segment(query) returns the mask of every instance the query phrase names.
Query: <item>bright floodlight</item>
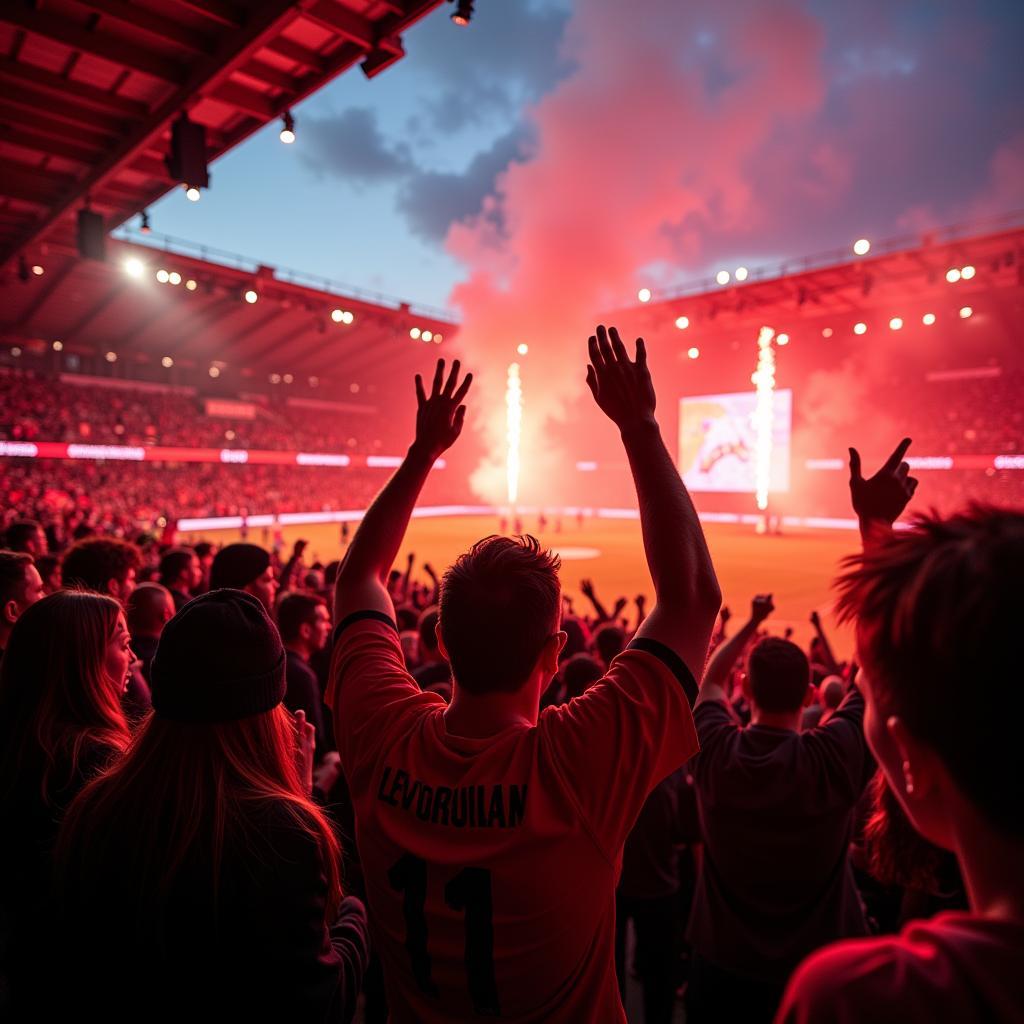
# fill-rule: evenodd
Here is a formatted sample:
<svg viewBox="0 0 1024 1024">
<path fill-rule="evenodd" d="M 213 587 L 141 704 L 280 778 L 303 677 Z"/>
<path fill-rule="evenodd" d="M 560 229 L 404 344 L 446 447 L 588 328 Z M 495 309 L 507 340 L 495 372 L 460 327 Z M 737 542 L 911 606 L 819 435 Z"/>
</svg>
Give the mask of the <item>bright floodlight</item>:
<svg viewBox="0 0 1024 1024">
<path fill-rule="evenodd" d="M 827 339 L 833 337 L 833 329 L 829 327 L 822 328 L 822 337 Z"/>
<path fill-rule="evenodd" d="M 105 358 L 107 362 L 112 363 L 116 362 L 117 358 L 117 354 L 113 351 L 109 351 L 105 353 Z"/>
<path fill-rule="evenodd" d="M 164 356 L 161 361 L 162 366 L 168 369 L 173 367 L 174 361 L 172 357 L 168 356 Z"/>
<path fill-rule="evenodd" d="M 862 335 L 866 333 L 867 329 L 867 325 L 863 322 L 859 322 L 855 324 L 853 329 L 855 334 Z"/>
<path fill-rule="evenodd" d="M 936 321 L 936 315 L 930 312 L 923 315 L 922 319 L 922 323 L 928 326 L 933 325 Z"/>
<path fill-rule="evenodd" d="M 42 265 L 37 264 L 32 266 L 32 273 L 37 276 L 42 276 L 45 271 Z"/>
<path fill-rule="evenodd" d="M 959 312 L 959 316 L 964 319 L 971 317 L 973 313 L 973 308 L 969 306 L 965 306 L 960 308 Z"/>
<path fill-rule="evenodd" d="M 716 280 L 719 285 L 724 285 L 728 283 L 730 279 L 730 273 L 726 270 L 720 270 L 716 276 Z"/>
<path fill-rule="evenodd" d="M 675 325 L 678 329 L 682 330 L 688 328 L 690 322 L 687 316 L 683 315 L 677 317 L 675 321 Z"/>
<path fill-rule="evenodd" d="M 788 333 L 781 333 L 776 336 L 775 340 L 777 345 L 784 346 L 788 344 L 790 339 Z"/>
<path fill-rule="evenodd" d="M 961 268 L 961 278 L 964 280 L 970 280 L 975 276 L 976 270 L 973 265 L 968 265 Z"/>
<path fill-rule="evenodd" d="M 197 287 L 197 282 L 193 279 L 189 279 L 185 281 L 185 286 L 187 290 L 191 291 L 195 291 Z"/>
<path fill-rule="evenodd" d="M 199 188 L 195 186 L 186 186 L 185 196 L 192 202 L 198 202 L 201 197 L 201 192 Z"/>
<path fill-rule="evenodd" d="M 429 330 L 424 330 L 421 334 L 421 339 L 425 342 L 430 342 L 433 338 L 433 333 Z"/>
<path fill-rule="evenodd" d="M 209 368 L 208 373 L 211 378 L 215 379 L 220 376 L 220 368 L 214 365 Z"/>
<path fill-rule="evenodd" d="M 638 300 L 643 303 L 649 302 L 652 296 L 651 289 L 644 287 L 639 290 L 637 294 Z"/>
<path fill-rule="evenodd" d="M 412 327 L 409 332 L 410 337 L 414 340 L 418 340 L 420 338 L 421 332 L 420 328 L 416 327 Z"/>
<path fill-rule="evenodd" d="M 354 321 L 354 314 L 350 311 L 342 311 L 342 322 L 347 325 L 351 325 Z"/>
<path fill-rule="evenodd" d="M 443 335 L 439 333 L 434 333 L 434 344 L 440 344 L 443 339 Z"/>
<path fill-rule="evenodd" d="M 63 351 L 63 343 L 59 340 L 55 340 L 52 345 L 54 351 L 59 352 Z"/>
<path fill-rule="evenodd" d="M 689 358 L 694 360 L 698 358 L 700 354 L 699 348 L 695 347 L 689 347 L 687 354 Z"/>
<path fill-rule="evenodd" d="M 294 378 L 292 374 L 287 373 L 283 375 L 283 380 L 285 384 L 289 384 L 293 383 Z"/>
<path fill-rule="evenodd" d="M 169 279 L 169 273 L 165 269 L 161 268 L 156 271 L 156 279 L 161 283 L 168 283 Z"/>
<path fill-rule="evenodd" d="M 526 343 L 520 343 L 517 347 L 516 351 L 520 356 L 524 356 L 528 354 L 529 348 Z"/>
<path fill-rule="evenodd" d="M 337 308 L 331 311 L 331 319 L 336 323 L 341 323 L 343 319 L 343 311 Z"/>
<path fill-rule="evenodd" d="M 173 270 L 168 276 L 170 284 L 175 286 L 180 284 L 182 280 L 181 274 Z"/>
<path fill-rule="evenodd" d="M 891 330 L 899 330 L 903 327 L 904 323 L 903 319 L 899 317 L 892 317 L 889 322 L 889 326 Z"/>
<path fill-rule="evenodd" d="M 736 280 L 742 282 L 746 280 L 748 276 L 748 269 L 742 266 L 737 268 L 734 275 Z"/>
<path fill-rule="evenodd" d="M 250 304 L 254 304 L 258 301 L 259 295 L 254 289 L 249 289 L 244 292 L 244 300 Z"/>
<path fill-rule="evenodd" d="M 960 269 L 956 268 L 950 268 L 945 275 L 947 282 L 951 283 L 955 283 L 960 280 L 962 275 Z"/>
<path fill-rule="evenodd" d="M 141 260 L 135 257 L 130 257 L 124 261 L 123 268 L 130 277 L 137 278 L 141 278 L 145 270 L 145 265 Z"/>
<path fill-rule="evenodd" d="M 860 238 L 854 243 L 853 250 L 856 255 L 864 255 L 869 252 L 871 245 L 870 241 L 864 238 Z"/>
<path fill-rule="evenodd" d="M 286 111 L 283 116 L 283 123 L 282 128 L 279 134 L 280 141 L 285 144 L 292 144 L 295 140 L 295 126 L 294 119 L 290 111 Z"/>
</svg>

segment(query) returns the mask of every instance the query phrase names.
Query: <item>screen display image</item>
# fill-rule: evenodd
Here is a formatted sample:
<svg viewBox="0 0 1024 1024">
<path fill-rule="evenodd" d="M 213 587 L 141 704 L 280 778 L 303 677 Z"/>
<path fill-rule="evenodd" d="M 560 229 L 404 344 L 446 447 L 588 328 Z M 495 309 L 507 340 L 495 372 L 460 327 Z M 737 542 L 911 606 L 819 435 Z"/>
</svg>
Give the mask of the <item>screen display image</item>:
<svg viewBox="0 0 1024 1024">
<path fill-rule="evenodd" d="M 688 489 L 695 492 L 721 492 L 754 493 L 756 438 L 755 422 L 756 392 L 746 392 L 684 397 L 680 398 L 678 468 Z M 774 392 L 773 409 L 771 492 L 781 492 L 789 489 L 792 400 L 792 390 L 781 389 Z"/>
</svg>

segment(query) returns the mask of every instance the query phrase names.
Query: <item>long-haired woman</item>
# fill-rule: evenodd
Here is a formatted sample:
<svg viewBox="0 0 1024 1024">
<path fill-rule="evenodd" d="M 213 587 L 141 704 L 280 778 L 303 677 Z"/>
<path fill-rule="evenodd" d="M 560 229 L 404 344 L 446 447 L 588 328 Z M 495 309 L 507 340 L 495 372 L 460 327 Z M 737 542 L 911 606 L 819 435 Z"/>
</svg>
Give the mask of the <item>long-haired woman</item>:
<svg viewBox="0 0 1024 1024">
<path fill-rule="evenodd" d="M 82 591 L 61 591 L 40 599 L 16 620 L 0 668 L 0 814 L 5 838 L 0 845 L 0 921 L 5 999 L 12 1009 L 26 991 L 31 999 L 33 965 L 38 965 L 40 944 L 48 928 L 46 903 L 50 874 L 50 855 L 61 815 L 86 782 L 118 757 L 129 744 L 129 731 L 120 705 L 133 658 L 126 623 L 118 603 L 109 597 Z"/>
<path fill-rule="evenodd" d="M 57 893 L 64 913 L 63 936 L 76 952 L 70 991 L 77 1010 L 111 1012 L 107 970 L 112 955 L 118 963 L 118 996 L 113 1015 L 227 1014 L 233 1019 L 282 1012 L 297 1020 L 344 1020 L 352 1015 L 367 957 L 365 914 L 357 900 L 341 900 L 338 843 L 326 819 L 311 797 L 312 729 L 300 715 L 296 724 L 281 703 L 285 690 L 285 654 L 277 631 L 258 600 L 237 590 L 218 590 L 191 601 L 166 625 L 152 664 L 153 708 L 122 760 L 84 789 L 67 814 L 57 846 Z"/>
</svg>

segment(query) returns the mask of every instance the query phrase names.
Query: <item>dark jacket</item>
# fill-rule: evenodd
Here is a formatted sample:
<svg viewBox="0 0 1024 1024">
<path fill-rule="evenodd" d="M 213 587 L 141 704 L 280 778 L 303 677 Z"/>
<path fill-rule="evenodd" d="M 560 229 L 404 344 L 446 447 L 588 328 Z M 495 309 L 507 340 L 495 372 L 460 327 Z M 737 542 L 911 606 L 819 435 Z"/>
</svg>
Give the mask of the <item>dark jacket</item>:
<svg viewBox="0 0 1024 1024">
<path fill-rule="evenodd" d="M 58 1012 L 107 1019 L 192 1019 L 322 1021 L 351 1021 L 368 957 L 366 913 L 360 901 L 346 898 L 336 921 L 329 929 L 324 922 L 327 885 L 318 847 L 279 803 L 269 801 L 243 841 L 228 840 L 219 877 L 219 895 L 215 904 L 209 857 L 194 856 L 175 877 L 160 900 L 118 863 L 117 850 L 131 843 L 132 826 L 129 822 L 99 874 L 83 874 L 77 861 L 70 865 L 62 891 L 61 947 L 74 953 L 65 959 L 72 976 L 61 981 L 70 1001 Z"/>
</svg>

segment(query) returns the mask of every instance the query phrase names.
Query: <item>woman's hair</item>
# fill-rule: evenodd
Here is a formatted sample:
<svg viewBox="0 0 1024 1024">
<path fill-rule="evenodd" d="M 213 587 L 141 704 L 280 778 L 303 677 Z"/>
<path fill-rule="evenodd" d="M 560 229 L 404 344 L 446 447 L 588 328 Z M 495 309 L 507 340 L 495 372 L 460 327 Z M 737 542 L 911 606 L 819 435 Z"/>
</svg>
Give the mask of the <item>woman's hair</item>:
<svg viewBox="0 0 1024 1024">
<path fill-rule="evenodd" d="M 124 757 L 104 775 L 90 782 L 70 807 L 59 835 L 56 858 L 59 879 L 66 874 L 71 860 L 82 880 L 102 876 L 112 862 L 139 898 L 140 917 L 161 907 L 175 877 L 184 866 L 209 866 L 215 904 L 225 852 L 230 848 L 232 860 L 254 850 L 262 838 L 268 810 L 282 810 L 295 828 L 316 842 L 328 884 L 327 915 L 331 921 L 341 901 L 340 846 L 322 812 L 303 789 L 297 764 L 296 735 L 289 713 L 280 704 L 268 712 L 225 722 L 178 722 L 149 713 Z"/>
<path fill-rule="evenodd" d="M 47 596 L 26 609 L 14 624 L 0 668 L 0 791 L 7 793 L 21 789 L 28 778 L 39 785 L 41 798 L 48 803 L 78 775 L 86 758 L 99 746 L 122 752 L 131 738 L 120 701 L 119 684 L 105 673 L 106 648 L 116 629 L 120 607 L 111 597 L 72 589 Z"/>
</svg>

